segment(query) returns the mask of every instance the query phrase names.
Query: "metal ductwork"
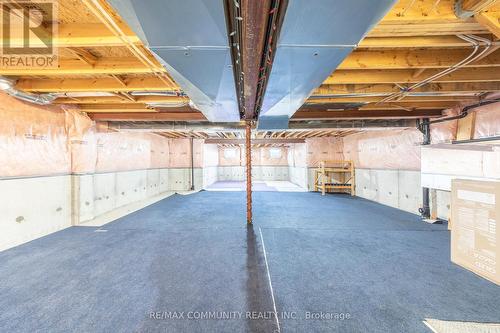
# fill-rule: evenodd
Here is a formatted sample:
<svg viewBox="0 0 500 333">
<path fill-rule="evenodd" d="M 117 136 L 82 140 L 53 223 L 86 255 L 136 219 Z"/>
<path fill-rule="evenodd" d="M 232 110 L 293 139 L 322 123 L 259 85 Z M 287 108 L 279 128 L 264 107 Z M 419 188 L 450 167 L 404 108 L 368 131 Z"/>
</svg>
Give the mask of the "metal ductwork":
<svg viewBox="0 0 500 333">
<path fill-rule="evenodd" d="M 236 93 L 231 55 L 226 24 L 224 2 L 212 0 L 150 0 L 146 2 L 142 0 L 110 0 L 111 4 L 155 55 L 182 89 L 209 121 L 220 122 L 232 122 L 240 120 L 238 104 Z"/>
<path fill-rule="evenodd" d="M 15 98 L 31 103 L 40 105 L 44 105 L 51 104 L 57 96 L 50 94 L 34 94 L 21 91 L 15 88 L 15 81 L 5 77 L 0 77 L 0 90 Z"/>
<path fill-rule="evenodd" d="M 397 0 L 339 0 L 335 1 L 327 0 L 289 0 L 277 45 L 273 65 L 260 111 L 259 118 L 259 129 L 280 129 L 287 128 L 289 119 L 302 105 L 310 95 L 338 66 L 351 52 L 373 26 L 378 23 L 394 4 Z"/>
<path fill-rule="evenodd" d="M 146 122 L 132 122 L 108 121 L 109 128 L 121 131 L 156 132 L 169 131 L 197 131 L 214 132 L 241 131 L 245 129 L 246 123 L 242 121 L 237 123 L 231 123 L 227 122 L 221 123 L 216 123 L 203 121 L 197 122 L 176 121 Z M 403 128 L 415 128 L 418 122 L 414 119 L 364 119 L 362 120 L 326 120 L 319 121 L 315 120 L 303 121 L 292 121 L 289 125 L 289 130 L 326 129 L 330 129 L 347 130 L 352 129 L 373 130 Z"/>
<path fill-rule="evenodd" d="M 202 122 L 169 121 L 148 123 L 149 122 L 137 123 L 126 123 L 110 121 L 108 124 L 110 128 L 120 131 L 137 131 L 141 132 L 144 131 L 148 132 L 155 131 L 161 132 L 162 131 L 212 131 L 216 132 L 235 131 L 244 129 L 246 123 L 242 122 L 225 122 L 217 123 L 204 121 Z"/>
</svg>

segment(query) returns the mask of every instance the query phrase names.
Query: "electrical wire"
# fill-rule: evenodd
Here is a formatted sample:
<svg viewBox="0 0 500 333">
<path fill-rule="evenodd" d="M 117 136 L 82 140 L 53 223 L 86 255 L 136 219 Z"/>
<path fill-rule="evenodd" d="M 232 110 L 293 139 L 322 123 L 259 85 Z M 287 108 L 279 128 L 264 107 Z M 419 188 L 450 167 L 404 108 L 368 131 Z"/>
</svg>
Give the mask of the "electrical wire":
<svg viewBox="0 0 500 333">
<path fill-rule="evenodd" d="M 451 73 L 466 66 L 471 63 L 483 57 L 490 49 L 493 43 L 488 39 L 473 35 L 458 35 L 456 36 L 470 43 L 473 48 L 472 52 L 465 58 L 456 64 L 419 82 L 414 84 L 409 87 L 403 88 L 399 85 L 398 86 L 401 90 L 401 91 L 393 93 L 376 103 L 378 104 L 395 100 L 400 100 L 407 96 L 410 92 L 423 86 L 435 80 Z M 480 42 L 486 44 L 484 49 L 478 53 L 481 46 Z"/>
<path fill-rule="evenodd" d="M 440 72 L 417 83 L 409 87 L 405 88 L 398 92 L 396 92 L 388 96 L 377 103 L 378 104 L 386 102 L 391 101 L 399 97 L 404 97 L 409 92 L 430 82 L 438 78 L 448 74 L 455 70 L 460 68 L 465 64 L 471 59 L 474 59 L 479 48 L 479 43 L 473 39 L 464 35 L 456 35 L 460 38 L 470 43 L 473 47 L 473 51 L 464 59 L 458 63 Z"/>
</svg>

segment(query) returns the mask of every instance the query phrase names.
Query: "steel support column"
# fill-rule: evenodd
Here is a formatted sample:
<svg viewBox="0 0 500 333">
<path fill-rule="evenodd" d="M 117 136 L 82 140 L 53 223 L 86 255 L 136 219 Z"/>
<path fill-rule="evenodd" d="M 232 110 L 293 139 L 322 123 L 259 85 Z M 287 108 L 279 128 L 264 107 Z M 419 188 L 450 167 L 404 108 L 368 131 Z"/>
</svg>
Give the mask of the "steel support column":
<svg viewBox="0 0 500 333">
<path fill-rule="evenodd" d="M 429 188 L 425 187 L 422 187 L 422 207 L 418 209 L 423 219 L 430 219 L 430 195 Z M 419 124 L 419 128 L 423 135 L 423 141 L 422 145 L 431 145 L 430 123 L 428 118 L 424 118 Z"/>
<path fill-rule="evenodd" d="M 247 185 L 246 183 L 247 203 L 247 224 L 252 224 L 252 165 L 251 158 L 252 160 L 251 151 L 251 121 L 246 121 L 246 133 L 245 137 L 246 141 L 246 177 Z"/>
</svg>

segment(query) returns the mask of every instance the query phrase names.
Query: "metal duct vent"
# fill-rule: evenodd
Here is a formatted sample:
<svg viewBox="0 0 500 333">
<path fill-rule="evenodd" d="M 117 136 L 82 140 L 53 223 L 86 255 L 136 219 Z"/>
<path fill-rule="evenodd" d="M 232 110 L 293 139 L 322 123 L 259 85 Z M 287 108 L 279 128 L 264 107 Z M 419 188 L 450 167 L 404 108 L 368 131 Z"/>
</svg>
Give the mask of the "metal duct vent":
<svg viewBox="0 0 500 333">
<path fill-rule="evenodd" d="M 259 128 L 268 129 L 279 129 L 286 128 L 289 119 L 311 94 L 338 66 L 351 52 L 359 42 L 373 26 L 381 20 L 394 4 L 396 0 L 296 0 L 289 0 L 279 39 L 272 69 L 259 116 Z"/>
<path fill-rule="evenodd" d="M 156 56 L 174 79 L 208 120 L 223 122 L 240 121 L 235 86 L 230 49 L 228 40 L 223 1 L 207 0 L 150 0 L 146 2 L 142 0 L 110 0 L 111 4 Z"/>
<path fill-rule="evenodd" d="M 15 88 L 15 81 L 4 77 L 0 77 L 0 90 L 8 94 L 9 95 L 21 100 L 31 103 L 40 105 L 44 105 L 51 104 L 56 97 L 55 95 L 49 94 L 37 94 L 27 93 L 19 90 Z"/>
</svg>

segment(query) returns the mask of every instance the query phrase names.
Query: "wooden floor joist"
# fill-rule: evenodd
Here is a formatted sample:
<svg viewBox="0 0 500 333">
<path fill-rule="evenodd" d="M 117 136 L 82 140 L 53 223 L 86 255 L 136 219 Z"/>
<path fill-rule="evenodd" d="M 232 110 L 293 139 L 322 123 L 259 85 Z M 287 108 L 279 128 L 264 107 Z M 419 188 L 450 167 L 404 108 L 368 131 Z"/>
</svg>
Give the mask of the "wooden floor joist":
<svg viewBox="0 0 500 333">
<path fill-rule="evenodd" d="M 431 36 L 465 34 L 485 34 L 490 32 L 481 24 L 472 19 L 464 22 L 464 21 L 456 19 L 455 21 L 441 20 L 436 20 L 433 22 L 419 22 L 415 23 L 401 22 L 383 22 L 374 28 L 368 35 L 370 37 L 391 37 L 395 36 L 399 37 L 404 36 Z"/>
<path fill-rule="evenodd" d="M 63 24 L 58 24 L 57 33 L 51 40 L 52 45 L 57 48 L 76 47 L 83 47 L 87 48 L 100 47 L 124 47 L 125 45 L 123 39 L 113 34 L 103 23 L 61 23 Z M 7 40 L 0 38 L 1 46 L 4 42 L 15 47 L 23 46 L 24 39 L 22 34 L 11 34 L 11 37 Z M 128 32 L 127 37 L 131 42 L 138 44 L 142 44 L 140 38 L 132 32 Z M 31 47 L 42 47 L 45 45 L 41 39 L 32 39 L 30 42 Z"/>
<path fill-rule="evenodd" d="M 80 104 L 79 107 L 80 110 L 86 112 L 149 112 L 154 111 L 153 107 L 146 104 L 136 103 L 123 103 L 119 104 Z M 161 108 L 167 110 L 166 112 L 196 112 L 188 106 L 176 106 L 168 107 L 168 104 Z M 168 111 L 170 109 L 173 111 Z"/>
<path fill-rule="evenodd" d="M 399 101 L 383 102 L 385 103 L 380 102 L 382 98 L 378 98 L 378 100 L 374 98 L 373 102 L 359 106 L 359 110 L 384 110 L 425 109 L 434 109 L 438 108 L 443 109 L 454 107 L 460 104 L 460 100 L 442 101 L 444 100 L 420 101 L 408 101 L 404 99 Z M 308 100 L 306 105 L 303 106 L 302 109 L 331 109 L 336 110 L 341 109 L 345 109 L 346 107 L 342 105 L 344 103 L 333 99 L 323 99 L 317 100 Z M 346 102 L 348 104 L 354 102 Z M 358 102 L 362 102 L 362 98 L 361 100 Z M 464 102 L 466 99 L 462 99 Z"/>
<path fill-rule="evenodd" d="M 466 15 L 457 15 L 457 0 L 399 0 L 385 16 L 367 35 L 354 50 L 308 99 L 307 103 L 325 104 L 317 110 L 298 110 L 293 119 L 352 119 L 437 117 L 442 110 L 456 105 L 461 102 L 473 102 L 500 90 L 500 4 L 493 0 L 463 0 L 459 3 Z M 28 68 L 0 65 L 0 75 L 10 77 L 17 81 L 16 88 L 29 93 L 46 93 L 69 94 L 55 99 L 55 104 L 74 104 L 97 119 L 159 119 L 194 120 L 205 119 L 202 113 L 182 108 L 189 103 L 189 96 L 184 96 L 180 86 L 173 82 L 167 71 L 133 31 L 106 0 L 60 1 L 61 20 L 58 25 L 58 32 L 51 41 L 57 50 L 59 66 L 54 68 Z M 400 100 L 382 104 L 378 102 L 388 94 L 395 93 L 451 67 L 467 57 L 472 50 L 471 44 L 457 36 L 461 34 L 473 34 L 490 41 L 493 45 L 484 57 L 413 91 L 412 95 Z M 0 36 L 0 41 L 20 47 L 24 42 L 20 25 L 10 37 Z M 137 91 L 160 92 L 174 96 L 133 96 Z M 43 46 L 42 40 L 33 39 L 30 46 Z M 165 104 L 163 109 L 155 109 L 153 103 Z M 81 97 L 73 93 L 85 93 L 89 95 Z M 335 104 L 358 104 L 351 107 Z M 113 94 L 108 96 L 97 96 L 102 93 Z M 185 110 L 179 114 L 173 110 Z M 359 110 L 344 110 L 357 107 Z M 482 42 L 481 51 L 486 43 Z"/>
<path fill-rule="evenodd" d="M 368 37 L 362 40 L 356 50 L 385 49 L 425 49 L 429 48 L 436 49 L 440 49 L 446 53 L 446 49 L 453 48 L 459 49 L 462 48 L 470 48 L 470 43 L 452 34 L 453 35 L 419 36 L 400 36 L 378 37 Z M 480 37 L 489 38 L 488 34 L 484 35 Z"/>
<path fill-rule="evenodd" d="M 468 94 L 500 91 L 500 81 L 487 81 L 483 82 L 471 82 L 431 83 L 414 90 L 415 93 L 438 93 L 463 95 Z M 313 93 L 312 97 L 316 95 L 363 94 L 392 93 L 402 91 L 396 84 L 386 83 L 384 84 L 323 84 Z"/>
<path fill-rule="evenodd" d="M 324 81 L 324 84 L 383 84 L 406 83 L 417 83 L 424 79 L 442 71 L 438 69 L 430 69 L 426 71 L 418 77 L 413 77 L 414 71 L 411 69 L 401 69 L 399 70 L 371 70 L 361 71 L 339 70 L 335 71 L 331 76 Z M 500 82 L 500 76 L 498 71 L 487 68 L 465 68 L 456 71 L 433 81 L 435 83 L 471 82 Z"/>
<path fill-rule="evenodd" d="M 415 118 L 423 118 L 438 117 L 442 116 L 442 110 L 415 110 L 411 111 L 401 110 L 391 110 L 385 111 L 381 110 L 377 111 L 355 110 L 343 111 L 304 111 L 299 109 L 291 118 L 295 120 L 311 120 L 344 119 L 392 119 Z"/>
<path fill-rule="evenodd" d="M 448 68 L 458 63 L 467 57 L 471 53 L 471 49 L 470 45 L 464 49 L 452 49 L 454 50 L 444 49 L 438 50 L 432 49 L 420 50 L 422 49 L 402 50 L 368 51 L 363 50 L 355 51 L 348 56 L 340 65 L 337 70 L 352 70 L 357 69 L 361 70 L 380 69 L 396 69 L 419 68 Z M 468 65 L 467 67 L 500 67 L 500 52 L 495 52 L 490 55 Z"/>
<path fill-rule="evenodd" d="M 298 139 L 290 138 L 286 139 L 276 138 L 268 138 L 262 139 L 257 138 L 253 139 L 251 144 L 283 144 L 304 143 L 306 139 Z M 205 140 L 205 144 L 228 144 L 241 145 L 246 144 L 246 139 L 214 139 L 210 138 Z"/>
<path fill-rule="evenodd" d="M 128 74 L 149 74 L 154 72 L 165 71 L 164 67 L 156 67 L 152 69 L 146 66 L 134 57 L 129 57 L 125 58 L 121 57 L 112 58 L 106 58 L 96 59 L 93 64 L 76 59 L 62 59 L 58 61 L 58 67 L 46 67 L 32 68 L 20 65 L 18 66 L 0 67 L 0 75 L 9 75 L 13 76 L 32 75 L 44 76 L 83 75 Z"/>
<path fill-rule="evenodd" d="M 121 103 L 125 104 L 136 103 L 142 104 L 151 103 L 164 103 L 181 104 L 189 102 L 189 98 L 185 97 L 169 96 L 160 96 L 162 95 L 154 96 L 155 95 L 147 96 L 132 96 L 135 100 L 131 100 L 122 95 L 117 95 L 113 96 L 85 97 L 63 97 L 56 99 L 54 103 L 59 104 L 80 104 L 84 105 L 95 104 L 116 104 Z"/>
<path fill-rule="evenodd" d="M 59 78 L 49 79 L 20 79 L 16 85 L 18 89 L 29 92 L 102 92 L 133 91 L 163 91 L 167 90 L 178 89 L 177 86 L 167 85 L 156 77 L 146 76 L 148 77 L 129 77 L 124 82 L 125 84 L 118 82 L 114 77 L 84 78 L 69 78 L 63 79 Z"/>
<path fill-rule="evenodd" d="M 200 112 L 138 112 L 121 113 L 118 112 L 114 113 L 90 113 L 88 114 L 90 118 L 96 121 L 207 121 L 206 117 Z"/>
<path fill-rule="evenodd" d="M 477 102 L 480 97 L 478 96 L 421 96 L 415 97 L 409 96 L 399 101 L 395 100 L 383 103 L 382 106 L 387 106 L 392 104 L 401 105 L 408 107 L 412 106 L 417 107 L 422 106 L 418 103 L 428 103 L 428 106 L 437 106 L 443 102 L 449 103 L 472 102 Z M 380 102 L 383 97 L 365 97 L 361 96 L 343 97 L 317 98 L 316 99 L 313 94 L 307 101 L 307 103 L 375 103 Z"/>
</svg>

